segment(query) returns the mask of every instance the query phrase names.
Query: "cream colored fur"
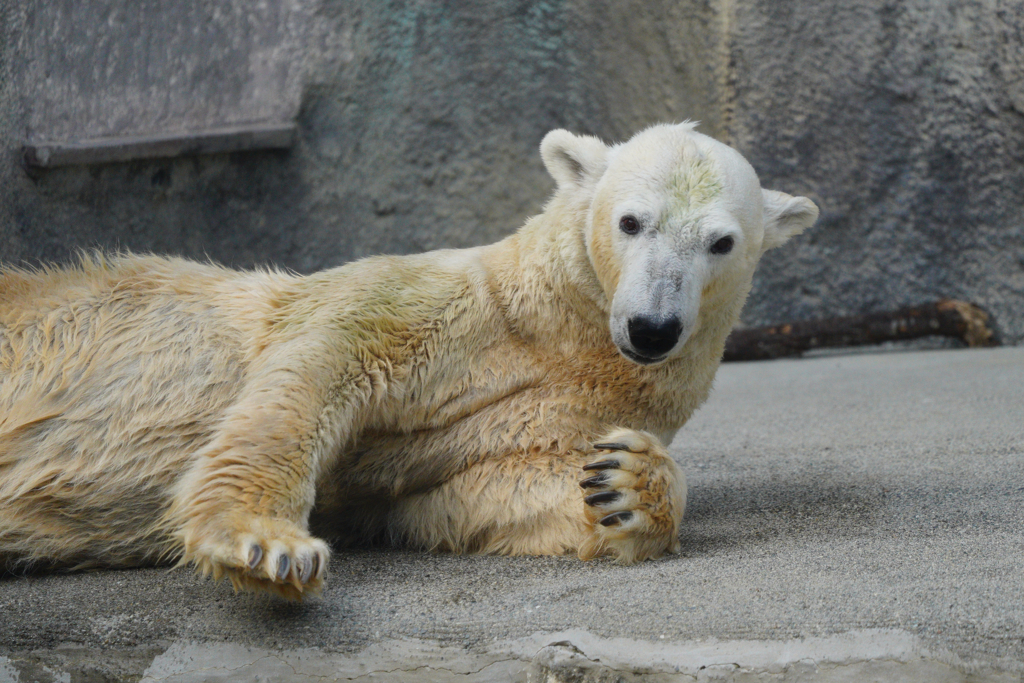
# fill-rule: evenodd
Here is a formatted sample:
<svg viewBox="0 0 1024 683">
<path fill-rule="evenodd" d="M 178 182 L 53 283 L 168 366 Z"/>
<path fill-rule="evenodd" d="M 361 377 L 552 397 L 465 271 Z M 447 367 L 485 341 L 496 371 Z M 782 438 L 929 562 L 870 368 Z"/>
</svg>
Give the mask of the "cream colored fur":
<svg viewBox="0 0 1024 683">
<path fill-rule="evenodd" d="M 237 588 L 266 589 L 293 598 L 320 589 L 330 550 L 308 530 L 335 541 L 377 535 L 431 549 L 486 553 L 611 555 L 630 563 L 677 549 L 686 480 L 663 446 L 707 397 L 729 331 L 737 319 L 760 254 L 813 223 L 817 213 L 811 202 L 761 190 L 752 170 L 736 152 L 683 126 L 657 126 L 616 147 L 558 130 L 545 137 L 541 153 L 559 188 L 546 209 L 509 238 L 484 248 L 367 259 L 303 278 L 275 271 L 241 272 L 175 259 L 129 256 L 87 257 L 74 267 L 0 273 L 0 559 L 8 566 L 135 566 L 171 560 L 231 579 Z M 680 314 L 688 327 L 667 357 L 644 366 L 626 359 L 615 326 L 644 305 Z M 622 211 L 643 212 L 647 232 L 633 241 L 618 228 Z M 710 258 L 706 242 L 728 232 L 737 242 L 731 254 Z"/>
</svg>

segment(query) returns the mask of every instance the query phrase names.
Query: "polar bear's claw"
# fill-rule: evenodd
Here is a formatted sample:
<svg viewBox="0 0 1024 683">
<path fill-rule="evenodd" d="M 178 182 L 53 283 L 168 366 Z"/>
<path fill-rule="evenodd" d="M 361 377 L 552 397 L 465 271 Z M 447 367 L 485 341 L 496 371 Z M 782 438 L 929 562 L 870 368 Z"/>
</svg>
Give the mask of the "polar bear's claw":
<svg viewBox="0 0 1024 683">
<path fill-rule="evenodd" d="M 250 549 L 247 563 L 247 567 L 251 570 L 256 568 L 259 564 L 263 557 L 263 551 L 261 546 L 257 544 L 253 544 Z"/>
<path fill-rule="evenodd" d="M 598 443 L 593 445 L 594 450 L 626 451 L 630 451 L 630 448 L 628 444 L 620 443 Z"/>
<path fill-rule="evenodd" d="M 595 462 L 584 465 L 582 469 L 585 471 L 612 469 L 621 467 L 619 461 L 609 459 Z"/>
<path fill-rule="evenodd" d="M 602 492 L 591 494 L 585 498 L 585 502 L 587 505 L 594 506 L 608 503 L 612 503 L 618 500 L 621 496 L 620 492 L 616 491 L 602 491 Z"/>
<path fill-rule="evenodd" d="M 290 561 L 288 555 L 281 555 L 278 560 L 275 580 L 279 581 L 283 581 L 288 577 L 290 566 Z"/>
<path fill-rule="evenodd" d="M 604 526 L 612 526 L 613 524 L 629 522 L 633 516 L 632 511 L 619 511 L 606 516 L 599 520 L 599 523 Z"/>
</svg>

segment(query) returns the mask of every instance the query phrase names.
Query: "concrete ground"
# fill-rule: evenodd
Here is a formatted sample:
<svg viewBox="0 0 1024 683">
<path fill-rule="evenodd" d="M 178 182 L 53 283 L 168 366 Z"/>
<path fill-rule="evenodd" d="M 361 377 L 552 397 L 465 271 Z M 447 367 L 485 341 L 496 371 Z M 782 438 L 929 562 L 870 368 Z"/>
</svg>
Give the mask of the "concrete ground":
<svg viewBox="0 0 1024 683">
<path fill-rule="evenodd" d="M 322 598 L 298 605 L 233 593 L 227 585 L 202 581 L 189 572 L 159 569 L 0 579 L 0 681 L 247 681 L 251 680 L 606 681 L 1024 681 L 1024 347 L 1006 349 L 899 352 L 724 365 L 712 398 L 675 440 L 671 449 L 689 475 L 690 494 L 681 555 L 633 567 L 563 558 L 458 557 L 397 550 L 342 552 L 332 562 L 330 584 Z"/>
</svg>

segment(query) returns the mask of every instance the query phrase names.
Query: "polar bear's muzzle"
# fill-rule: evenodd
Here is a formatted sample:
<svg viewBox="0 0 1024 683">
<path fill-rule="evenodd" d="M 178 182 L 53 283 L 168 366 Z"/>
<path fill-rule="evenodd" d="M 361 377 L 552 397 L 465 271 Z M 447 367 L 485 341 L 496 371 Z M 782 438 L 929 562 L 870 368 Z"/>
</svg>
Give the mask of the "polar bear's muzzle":
<svg viewBox="0 0 1024 683">
<path fill-rule="evenodd" d="M 647 364 L 659 362 L 676 346 L 683 331 L 683 324 L 677 317 L 662 319 L 646 316 L 636 316 L 629 319 L 627 325 L 628 337 L 632 349 L 622 349 L 624 355 L 638 363 Z"/>
</svg>

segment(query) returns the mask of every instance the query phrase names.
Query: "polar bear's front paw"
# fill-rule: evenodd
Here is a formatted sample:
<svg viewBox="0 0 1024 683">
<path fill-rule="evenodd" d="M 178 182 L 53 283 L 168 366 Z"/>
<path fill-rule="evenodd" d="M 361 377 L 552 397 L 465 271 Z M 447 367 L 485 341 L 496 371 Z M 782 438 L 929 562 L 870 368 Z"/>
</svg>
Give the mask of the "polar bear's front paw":
<svg viewBox="0 0 1024 683">
<path fill-rule="evenodd" d="M 183 532 L 185 552 L 182 563 L 192 562 L 202 575 L 212 575 L 216 580 L 227 576 L 236 590 L 263 591 L 275 593 L 288 599 L 299 600 L 305 595 L 319 593 L 323 585 L 324 574 L 330 557 L 330 550 L 324 541 L 314 538 L 294 523 L 288 520 L 253 517 L 228 524 L 221 518 L 216 525 L 193 526 Z"/>
<path fill-rule="evenodd" d="M 588 464 L 583 467 L 585 478 L 579 483 L 585 492 L 585 514 L 592 530 L 578 551 L 580 559 L 586 560 L 602 555 L 610 555 L 627 564 L 662 556 L 666 552 L 679 552 L 678 530 L 685 506 L 686 484 L 683 473 L 654 435 L 632 430 L 617 430 L 593 446 L 600 453 Z"/>
</svg>

